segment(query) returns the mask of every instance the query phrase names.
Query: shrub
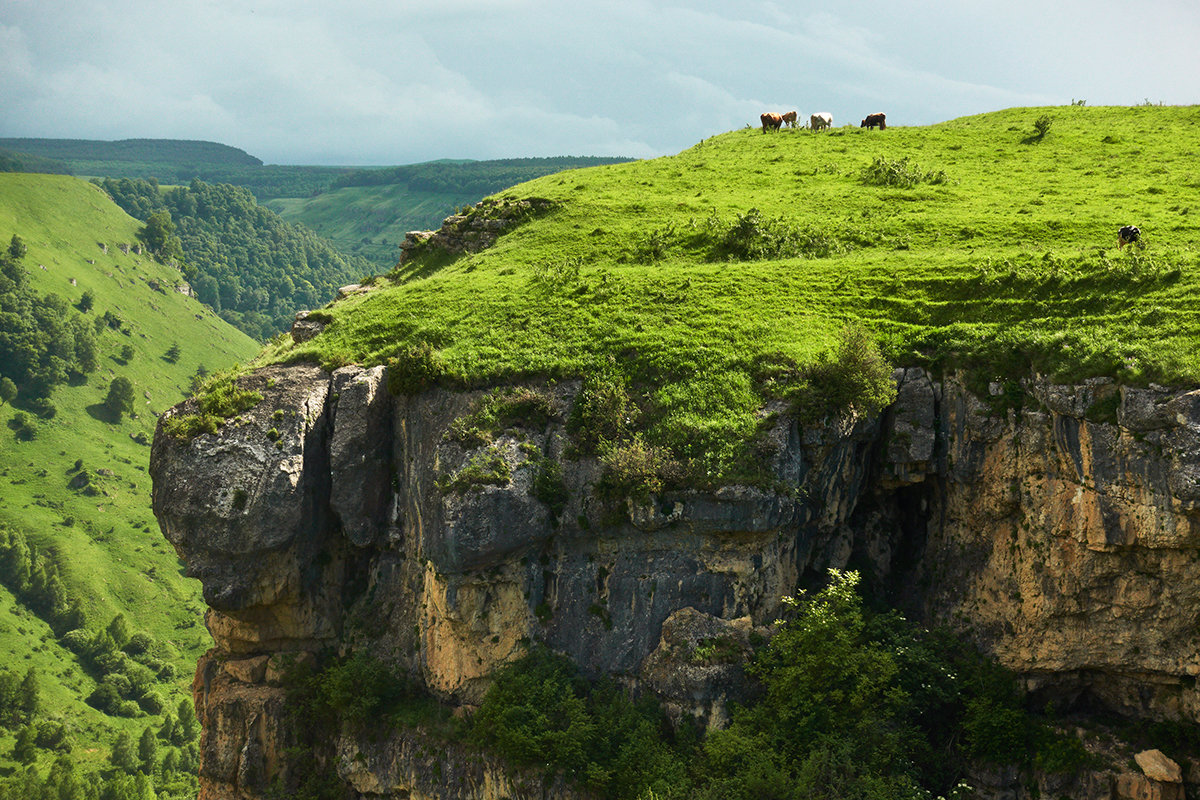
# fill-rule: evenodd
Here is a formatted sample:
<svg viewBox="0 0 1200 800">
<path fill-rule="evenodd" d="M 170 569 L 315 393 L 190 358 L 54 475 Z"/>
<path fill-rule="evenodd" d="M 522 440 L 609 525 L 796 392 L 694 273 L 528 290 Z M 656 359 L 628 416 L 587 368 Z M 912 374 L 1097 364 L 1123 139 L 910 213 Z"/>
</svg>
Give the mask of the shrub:
<svg viewBox="0 0 1200 800">
<path fill-rule="evenodd" d="M 558 461 L 548 458 L 539 459 L 532 483 L 532 493 L 535 498 L 546 505 L 551 515 L 552 523 L 556 524 L 566 505 L 569 498 L 569 494 L 563 479 L 562 468 Z"/>
<path fill-rule="evenodd" d="M 1053 119 L 1048 115 L 1042 115 L 1035 120 L 1034 124 L 1035 134 L 1038 139 L 1044 138 L 1052 127 Z"/>
<path fill-rule="evenodd" d="M 539 765 L 582 781 L 603 797 L 642 798 L 648 790 L 684 797 L 689 783 L 685 764 L 688 745 L 673 738 L 660 707 L 651 699 L 636 701 L 609 679 L 593 685 L 583 678 L 570 660 L 541 646 L 534 646 L 527 655 L 500 670 L 472 721 L 471 738 L 515 763 Z"/>
<path fill-rule="evenodd" d="M 683 476 L 683 468 L 667 449 L 646 444 L 639 434 L 630 442 L 613 446 L 600 456 L 604 469 L 596 488 L 601 497 L 612 499 L 631 498 L 644 501 L 677 483 Z"/>
<path fill-rule="evenodd" d="M 517 428 L 542 429 L 550 420 L 559 414 L 553 398 L 545 392 L 531 387 L 512 387 L 492 392 L 484 397 L 473 412 L 455 420 L 447 432 L 448 438 L 462 442 L 470 446 L 477 446 L 490 443 L 497 432 Z"/>
<path fill-rule="evenodd" d="M 632 431 L 636 412 L 623 380 L 617 375 L 603 371 L 586 377 L 576 398 L 568 420 L 567 429 L 574 437 L 579 452 L 584 455 L 594 455 L 606 449 L 608 445 L 624 438 Z"/>
<path fill-rule="evenodd" d="M 203 433 L 215 435 L 225 420 L 249 410 L 262 401 L 263 395 L 258 391 L 242 388 L 237 384 L 235 369 L 215 374 L 202 383 L 195 396 L 199 413 L 168 417 L 162 422 L 164 432 L 180 439 L 190 439 Z"/>
<path fill-rule="evenodd" d="M 802 367 L 800 385 L 794 394 L 801 417 L 813 421 L 829 414 L 844 413 L 874 414 L 896 400 L 896 386 L 892 368 L 883 357 L 877 345 L 865 329 L 858 325 L 850 325 L 842 329 L 834 354 L 822 353 L 815 363 Z"/>
<path fill-rule="evenodd" d="M 868 185 L 896 188 L 912 188 L 922 183 L 943 184 L 948 181 L 948 177 L 944 171 L 923 170 L 919 165 L 905 157 L 898 160 L 892 160 L 877 156 L 871 164 L 862 172 L 862 181 Z"/>
<path fill-rule="evenodd" d="M 507 461 L 502 453 L 494 448 L 488 449 L 473 455 L 462 469 L 450 476 L 442 476 L 438 481 L 438 486 L 444 494 L 463 493 L 487 485 L 507 485 L 511 478 L 511 471 Z"/>
<path fill-rule="evenodd" d="M 439 352 L 427 342 L 403 346 L 396 355 L 387 361 L 389 391 L 394 395 L 408 395 L 415 394 L 435 386 L 440 378 L 447 372 Z"/>
</svg>

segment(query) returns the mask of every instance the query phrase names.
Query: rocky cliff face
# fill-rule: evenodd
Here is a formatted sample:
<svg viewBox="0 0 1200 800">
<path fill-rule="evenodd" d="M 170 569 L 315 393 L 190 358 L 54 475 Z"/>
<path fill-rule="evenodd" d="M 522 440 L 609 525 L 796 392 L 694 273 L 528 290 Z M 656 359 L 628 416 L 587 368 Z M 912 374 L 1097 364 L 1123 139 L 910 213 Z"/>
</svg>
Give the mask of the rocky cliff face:
<svg viewBox="0 0 1200 800">
<path fill-rule="evenodd" d="M 1200 393 L 1126 389 L 1099 382 L 1077 387 L 1032 382 L 1022 394 L 974 395 L 954 376 L 937 383 L 921 370 L 898 371 L 899 399 L 882 417 L 805 430 L 785 414 L 773 417 L 771 467 L 784 492 L 741 487 L 668 493 L 647 503 L 603 504 L 592 491 L 601 471 L 595 460 L 572 458 L 565 420 L 579 387 L 569 384 L 536 387 L 556 411 L 544 422 L 497 431 L 491 441 L 474 442 L 448 433 L 479 404 L 483 392 L 429 391 L 416 396 L 391 396 L 383 369 L 267 367 L 246 379 L 265 399 L 219 432 L 184 442 L 159 433 L 152 454 L 154 506 L 164 533 L 203 584 L 215 647 L 199 665 L 195 687 L 203 734 L 202 799 L 261 797 L 270 779 L 289 770 L 280 678 L 283 663 L 324 649 L 363 650 L 403 667 L 451 705 L 478 703 L 493 669 L 521 653 L 527 641 L 543 641 L 593 673 L 610 673 L 660 693 L 671 712 L 717 726 L 744 686 L 735 668 L 687 664 L 678 655 L 717 635 L 739 643 L 776 618 L 781 598 L 827 567 L 858 566 L 928 618 L 953 624 L 1053 698 L 1157 718 L 1200 720 L 1196 623 L 1200 542 L 1193 528 L 1200 491 Z M 325 759 L 363 797 L 556 797 L 567 791 L 479 759 L 463 759 L 431 773 L 427 745 L 407 734 L 382 743 L 331 730 Z M 535 478 L 547 460 L 562 465 L 565 506 L 558 515 L 536 497 Z M 191 400 L 168 413 L 189 414 Z"/>
</svg>

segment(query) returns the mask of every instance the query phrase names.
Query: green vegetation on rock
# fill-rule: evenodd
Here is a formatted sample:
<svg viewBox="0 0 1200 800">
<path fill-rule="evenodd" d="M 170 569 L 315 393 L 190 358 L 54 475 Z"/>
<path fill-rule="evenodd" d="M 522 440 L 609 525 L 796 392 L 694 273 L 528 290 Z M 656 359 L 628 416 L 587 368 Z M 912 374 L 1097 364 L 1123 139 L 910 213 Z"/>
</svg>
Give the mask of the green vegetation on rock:
<svg viewBox="0 0 1200 800">
<path fill-rule="evenodd" d="M 687 480 L 729 481 L 742 472 L 759 427 L 759 411 L 773 398 L 801 401 L 816 416 L 838 407 L 879 405 L 872 380 L 826 380 L 820 364 L 837 362 L 844 329 L 862 328 L 883 358 L 859 360 L 858 365 L 926 366 L 936 371 L 967 367 L 982 380 L 1014 380 L 1037 371 L 1067 382 L 1104 374 L 1125 383 L 1186 383 L 1200 379 L 1200 319 L 1191 300 L 1200 287 L 1200 191 L 1191 136 L 1200 111 L 1191 107 L 1010 109 L 925 127 L 840 128 L 827 132 L 741 130 L 714 136 L 675 156 L 556 174 L 506 190 L 500 197 L 540 197 L 554 204 L 551 212 L 508 231 L 487 251 L 454 257 L 432 252 L 404 265 L 391 284 L 332 305 L 326 331 L 280 358 L 380 365 L 417 347 L 429 349 L 423 363 L 438 366 L 422 380 L 481 387 L 531 376 L 571 379 L 607 372 L 626 390 L 630 415 L 647 448 L 662 448 L 686 467 Z M 1141 226 L 1145 248 L 1116 250 L 1116 229 L 1127 223 Z M 864 180 L 875 164 L 882 173 L 920 177 L 887 186 Z M 1026 140 L 1037 118 L 1052 118 L 1054 131 L 1034 146 Z"/>
</svg>

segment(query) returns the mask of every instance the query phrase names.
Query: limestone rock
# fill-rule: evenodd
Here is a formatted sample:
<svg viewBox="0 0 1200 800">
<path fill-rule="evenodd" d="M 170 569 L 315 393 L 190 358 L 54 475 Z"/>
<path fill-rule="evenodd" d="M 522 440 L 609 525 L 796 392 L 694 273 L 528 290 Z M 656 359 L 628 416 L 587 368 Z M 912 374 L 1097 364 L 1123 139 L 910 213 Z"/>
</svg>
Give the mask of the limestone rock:
<svg viewBox="0 0 1200 800">
<path fill-rule="evenodd" d="M 1173 783 L 1182 783 L 1182 770 L 1179 764 L 1165 755 L 1160 750 L 1152 749 L 1137 753 L 1134 758 L 1137 764 L 1148 778 L 1154 781 Z"/>
<path fill-rule="evenodd" d="M 405 671 L 450 704 L 470 707 L 484 695 L 493 672 L 535 640 L 571 657 L 589 675 L 608 674 L 661 695 L 676 716 L 720 726 L 728 703 L 749 691 L 740 665 L 752 634 L 780 616 L 780 600 L 829 568 L 865 563 L 878 591 L 898 590 L 912 613 L 926 621 L 950 623 L 1023 678 L 1034 699 L 1100 704 L 1119 714 L 1200 721 L 1200 636 L 1193 623 L 1200 598 L 1200 392 L 1118 388 L 1102 380 L 1069 387 L 1031 379 L 1016 406 L 973 395 L 962 376 L 900 371 L 897 404 L 880 417 L 840 419 L 804 429 L 779 406 L 764 409 L 763 460 L 779 489 L 741 486 L 674 491 L 636 503 L 606 503 L 593 491 L 604 469 L 596 459 L 571 457 L 566 421 L 579 382 L 523 387 L 544 394 L 555 413 L 474 439 L 453 434 L 454 425 L 477 411 L 486 392 L 437 389 L 410 396 L 390 396 L 384 368 L 267 367 L 240 380 L 263 395 L 262 402 L 212 434 L 181 442 L 159 431 L 152 450 L 153 502 L 164 533 L 203 586 L 215 648 L 197 667 L 197 711 L 205 726 L 201 773 L 203 797 L 255 800 L 272 779 L 289 771 L 281 684 L 287 662 L 321 651 L 366 652 Z M 525 789 L 566 798 L 569 788 L 518 781 L 499 765 L 468 768 L 471 755 L 446 752 L 445 770 L 456 777 L 436 790 L 419 745 L 400 731 L 373 742 L 349 732 L 330 732 L 319 757 L 364 796 L 517 797 Z M 1098 773 L 1073 780 L 1039 777 L 1040 790 L 1054 796 L 1174 797 L 1183 784 Z M 564 504 L 553 513 L 535 490 L 535 478 L 547 460 L 560 466 Z M 454 482 L 484 461 L 496 465 L 496 476 Z M 1024 797 L 997 773 L 995 797 Z M 478 213 L 449 225 L 487 228 Z M 188 400 L 163 418 L 195 410 Z"/>
</svg>

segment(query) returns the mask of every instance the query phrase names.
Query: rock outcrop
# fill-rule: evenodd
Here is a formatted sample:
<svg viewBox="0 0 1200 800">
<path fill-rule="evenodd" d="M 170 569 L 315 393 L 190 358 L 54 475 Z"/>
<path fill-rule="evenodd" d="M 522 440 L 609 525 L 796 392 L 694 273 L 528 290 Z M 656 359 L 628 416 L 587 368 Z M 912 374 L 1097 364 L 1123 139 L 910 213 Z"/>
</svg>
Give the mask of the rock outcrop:
<svg viewBox="0 0 1200 800">
<path fill-rule="evenodd" d="M 536 640 L 568 655 L 591 674 L 607 673 L 661 694 L 672 713 L 719 726 L 728 702 L 746 696 L 738 655 L 779 614 L 781 598 L 829 567 L 856 566 L 928 619 L 950 623 L 1026 678 L 1030 690 L 1154 719 L 1200 720 L 1197 694 L 1200 539 L 1194 529 L 1200 492 L 1200 392 L 1124 388 L 1100 382 L 1068 387 L 1032 380 L 1022 393 L 975 394 L 955 375 L 939 381 L 920 370 L 897 371 L 898 400 L 882 417 L 804 428 L 784 413 L 772 418 L 770 467 L 783 492 L 740 486 L 668 493 L 645 503 L 603 504 L 592 490 L 601 472 L 595 460 L 571 458 L 565 420 L 579 387 L 571 383 L 535 387 L 558 412 L 544 422 L 516 424 L 479 441 L 451 434 L 454 421 L 470 415 L 485 393 L 433 390 L 409 397 L 389 394 L 384 369 L 267 367 L 244 379 L 265 398 L 214 434 L 180 442 L 159 431 L 153 448 L 154 507 L 164 533 L 203 584 L 215 646 L 196 672 L 197 709 L 205 728 L 201 774 L 203 800 L 261 797 L 270 779 L 288 771 L 280 664 L 325 650 L 365 651 L 403 668 L 450 705 L 477 704 L 493 671 Z M 331 730 L 326 755 L 343 780 L 366 797 L 554 797 L 567 790 L 466 758 L 437 783 L 415 754 L 429 749 L 413 733 L 371 743 Z M 548 460 L 561 465 L 565 507 L 554 509 L 536 497 L 535 476 Z M 164 416 L 190 413 L 189 400 Z"/>
</svg>

